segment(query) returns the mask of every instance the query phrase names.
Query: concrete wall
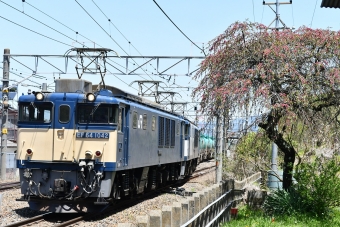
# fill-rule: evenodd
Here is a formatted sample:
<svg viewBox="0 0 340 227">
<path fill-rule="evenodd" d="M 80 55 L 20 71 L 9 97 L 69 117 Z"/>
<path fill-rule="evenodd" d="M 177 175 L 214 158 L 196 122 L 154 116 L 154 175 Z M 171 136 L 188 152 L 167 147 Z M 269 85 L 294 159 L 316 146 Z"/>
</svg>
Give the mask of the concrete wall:
<svg viewBox="0 0 340 227">
<path fill-rule="evenodd" d="M 230 221 L 230 209 L 236 205 L 237 201 L 241 201 L 243 193 L 238 193 L 244 188 L 246 184 L 256 181 L 262 176 L 258 173 L 242 181 L 237 182 L 233 180 L 225 181 L 219 184 L 215 184 L 198 193 L 194 193 L 192 197 L 188 197 L 180 202 L 175 202 L 170 206 L 163 206 L 161 210 L 151 210 L 148 215 L 142 216 L 137 216 L 136 219 L 137 224 L 127 223 L 119 223 L 117 227 L 131 227 L 135 226 L 142 227 L 171 227 L 188 226 L 192 227 L 197 226 L 207 226 L 208 224 L 212 226 L 220 226 L 220 223 L 224 223 Z"/>
<path fill-rule="evenodd" d="M 137 225 L 129 223 L 119 223 L 118 226 L 121 227 L 135 226 L 142 227 L 167 227 L 190 226 L 204 226 L 211 220 L 212 220 L 217 213 L 218 207 L 216 202 L 215 207 L 211 206 L 211 209 L 207 209 L 207 206 L 212 203 L 223 195 L 229 192 L 229 196 L 227 200 L 222 205 L 222 202 L 218 204 L 220 209 L 224 208 L 226 202 L 230 202 L 233 196 L 232 192 L 233 184 L 233 179 L 222 183 L 213 185 L 198 193 L 195 193 L 192 197 L 188 197 L 180 202 L 175 202 L 170 206 L 163 206 L 161 210 L 154 210 L 150 211 L 148 215 L 136 217 Z M 199 215 L 200 211 L 202 213 Z"/>
</svg>

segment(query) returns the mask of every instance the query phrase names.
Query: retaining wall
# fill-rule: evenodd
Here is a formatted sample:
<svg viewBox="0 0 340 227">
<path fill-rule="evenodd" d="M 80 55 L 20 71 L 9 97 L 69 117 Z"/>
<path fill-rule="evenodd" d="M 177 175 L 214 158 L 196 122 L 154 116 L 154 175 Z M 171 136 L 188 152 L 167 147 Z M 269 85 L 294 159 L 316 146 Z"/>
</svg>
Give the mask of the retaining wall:
<svg viewBox="0 0 340 227">
<path fill-rule="evenodd" d="M 242 181 L 236 181 L 232 180 L 224 181 L 219 184 L 215 184 L 200 192 L 195 194 L 191 197 L 189 197 L 180 202 L 175 202 L 170 206 L 163 206 L 161 210 L 151 210 L 148 215 L 142 216 L 137 216 L 136 219 L 137 225 L 129 223 L 119 223 L 117 227 L 130 227 L 134 226 L 143 227 L 158 227 L 201 226 L 218 226 L 222 223 L 226 222 L 230 220 L 230 209 L 236 205 L 237 201 L 240 201 L 244 192 L 244 188 L 246 184 L 256 181 L 261 177 L 261 173 L 257 173 L 252 176 Z"/>
</svg>

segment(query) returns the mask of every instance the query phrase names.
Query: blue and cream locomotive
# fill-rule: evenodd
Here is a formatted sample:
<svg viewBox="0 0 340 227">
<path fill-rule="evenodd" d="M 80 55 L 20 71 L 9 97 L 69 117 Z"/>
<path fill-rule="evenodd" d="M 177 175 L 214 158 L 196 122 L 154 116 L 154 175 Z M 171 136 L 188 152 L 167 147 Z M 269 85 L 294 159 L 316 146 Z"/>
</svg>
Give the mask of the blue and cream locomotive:
<svg viewBox="0 0 340 227">
<path fill-rule="evenodd" d="M 71 212 L 92 212 L 104 207 L 118 199 L 139 194 L 166 184 L 183 176 L 190 175 L 196 168 L 199 155 L 199 135 L 198 128 L 187 119 L 167 111 L 157 104 L 125 92 L 117 88 L 108 86 L 102 89 L 85 80 L 59 79 L 56 83 L 55 92 L 51 93 L 43 91 L 35 92 L 31 95 L 24 95 L 19 98 L 19 108 L 17 165 L 20 173 L 21 191 L 23 196 L 20 200 L 28 201 L 30 208 L 34 210 L 43 210 L 62 213 Z"/>
</svg>

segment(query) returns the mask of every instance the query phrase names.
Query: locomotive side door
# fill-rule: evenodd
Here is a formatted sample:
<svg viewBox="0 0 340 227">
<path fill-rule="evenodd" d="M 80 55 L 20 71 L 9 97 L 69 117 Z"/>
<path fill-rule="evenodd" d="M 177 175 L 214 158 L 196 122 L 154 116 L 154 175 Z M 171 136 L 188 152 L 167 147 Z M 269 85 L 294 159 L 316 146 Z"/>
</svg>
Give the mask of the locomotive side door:
<svg viewBox="0 0 340 227">
<path fill-rule="evenodd" d="M 190 152 L 189 154 L 190 150 L 190 124 L 189 124 L 185 122 L 184 125 L 184 159 L 185 161 L 189 158 Z"/>
<path fill-rule="evenodd" d="M 178 126 L 180 129 L 179 128 L 180 132 L 180 157 L 183 158 L 184 152 L 184 122 L 182 122 L 178 124 Z"/>
<path fill-rule="evenodd" d="M 72 114 L 74 110 L 74 102 L 63 101 L 61 100 L 55 102 L 53 122 L 54 123 L 53 142 L 53 152 L 52 161 L 73 161 L 74 155 L 74 130 L 74 114 Z"/>
<path fill-rule="evenodd" d="M 128 135 L 129 131 L 128 122 L 128 108 L 125 106 L 121 106 L 119 109 L 119 120 L 118 127 L 117 150 L 117 168 L 121 168 L 128 165 Z"/>
</svg>

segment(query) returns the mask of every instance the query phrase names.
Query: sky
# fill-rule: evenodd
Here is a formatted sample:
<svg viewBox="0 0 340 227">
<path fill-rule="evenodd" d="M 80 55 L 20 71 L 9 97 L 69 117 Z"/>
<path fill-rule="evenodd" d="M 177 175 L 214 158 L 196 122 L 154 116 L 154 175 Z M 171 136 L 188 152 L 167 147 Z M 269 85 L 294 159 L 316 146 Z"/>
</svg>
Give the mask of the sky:
<svg viewBox="0 0 340 227">
<path fill-rule="evenodd" d="M 269 6 L 262 4 L 262 0 L 149 0 L 86 0 L 51 1 L 25 0 L 0 0 L 0 49 L 10 48 L 10 54 L 25 55 L 63 55 L 73 47 L 79 47 L 83 45 L 87 47 L 100 47 L 112 49 L 121 56 L 204 56 L 202 52 L 198 47 L 207 47 L 208 43 L 224 31 L 234 22 L 247 20 L 264 24 L 268 26 L 275 18 L 275 14 Z M 108 72 L 105 77 L 106 84 L 118 87 L 130 93 L 138 95 L 138 84 L 132 82 L 139 80 L 151 80 L 162 81 L 163 90 L 178 92 L 174 97 L 176 102 L 194 102 L 187 105 L 187 110 L 193 110 L 199 100 L 191 96 L 192 88 L 198 85 L 198 80 L 194 80 L 192 76 L 185 75 L 188 70 L 188 63 L 184 61 L 167 71 L 167 76 L 160 77 L 155 74 L 158 62 L 152 61 L 138 71 L 141 75 L 118 75 L 112 67 L 108 65 Z M 296 0 L 291 4 L 284 4 L 279 7 L 280 18 L 289 28 L 309 27 L 336 30 L 340 30 L 340 9 L 320 8 L 321 0 Z M 26 93 L 28 89 L 39 90 L 36 86 L 46 82 L 52 90 L 54 78 L 71 78 L 76 79 L 75 62 L 70 61 L 67 65 L 67 74 L 55 73 L 59 70 L 39 59 L 38 69 L 35 75 L 21 83 L 18 88 L 19 94 Z M 32 74 L 32 70 L 35 66 L 35 58 L 29 57 L 18 57 L 10 61 L 10 84 L 15 84 Z M 65 69 L 65 60 L 61 58 L 46 58 L 48 62 L 60 69 Z M 160 60 L 158 71 L 162 71 L 174 64 L 177 60 Z M 117 58 L 109 60 L 111 64 L 124 71 L 125 60 Z M 96 85 L 100 80 L 100 76 L 91 74 L 82 77 Z M 193 59 L 190 63 L 190 72 L 197 69 L 202 59 Z M 130 65 L 141 65 L 145 63 L 144 59 L 129 60 Z M 161 10 L 162 9 L 178 28 L 177 29 Z M 265 3 L 273 3 L 277 1 L 273 0 Z M 108 55 L 115 55 L 113 51 Z M 275 10 L 275 4 L 271 7 Z"/>
</svg>

